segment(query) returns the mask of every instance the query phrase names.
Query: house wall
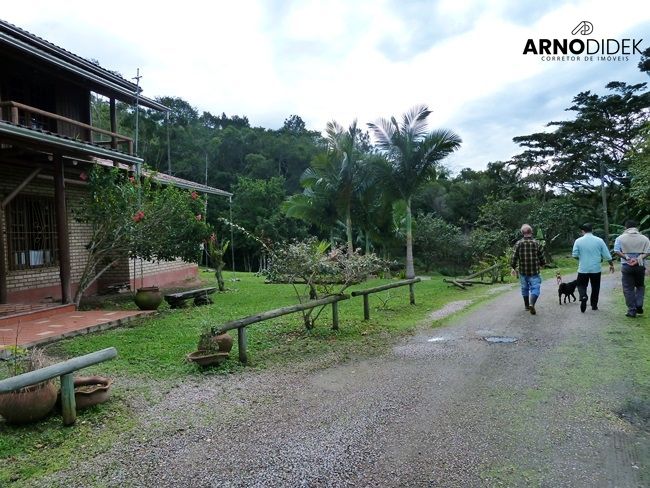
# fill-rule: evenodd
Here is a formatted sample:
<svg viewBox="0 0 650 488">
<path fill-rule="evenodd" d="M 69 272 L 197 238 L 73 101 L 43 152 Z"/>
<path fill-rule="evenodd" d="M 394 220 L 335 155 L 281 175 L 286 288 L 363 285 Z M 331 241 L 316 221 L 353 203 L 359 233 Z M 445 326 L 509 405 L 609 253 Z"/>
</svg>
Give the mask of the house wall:
<svg viewBox="0 0 650 488">
<path fill-rule="evenodd" d="M 59 266 L 19 270 L 8 270 L 7 281 L 8 302 L 36 302 L 61 299 Z M 85 186 L 74 184 L 66 184 L 66 198 L 71 259 L 71 274 L 72 290 L 74 295 L 86 261 L 87 251 L 85 247 L 91 236 L 91 226 L 77 222 L 74 217 L 74 204 L 85 197 Z M 199 269 L 196 265 L 180 261 L 166 262 L 149 262 L 144 261 L 143 265 L 145 286 L 164 286 L 182 283 L 196 278 Z M 140 265 L 138 260 L 135 275 L 133 271 L 133 264 L 124 258 L 102 276 L 86 293 L 93 294 L 112 284 L 125 283 L 134 283 L 133 277 L 137 276 L 136 286 L 140 286 Z M 4 198 L 27 178 L 33 169 L 0 162 L 0 201 Z M 47 179 L 37 177 L 21 191 L 20 195 L 54 197 L 54 184 L 51 173 L 43 172 Z M 5 225 L 0 231 L 4 244 L 6 262 L 9 263 L 8 246 Z M 74 178 L 76 174 L 66 174 L 70 178 Z"/>
</svg>

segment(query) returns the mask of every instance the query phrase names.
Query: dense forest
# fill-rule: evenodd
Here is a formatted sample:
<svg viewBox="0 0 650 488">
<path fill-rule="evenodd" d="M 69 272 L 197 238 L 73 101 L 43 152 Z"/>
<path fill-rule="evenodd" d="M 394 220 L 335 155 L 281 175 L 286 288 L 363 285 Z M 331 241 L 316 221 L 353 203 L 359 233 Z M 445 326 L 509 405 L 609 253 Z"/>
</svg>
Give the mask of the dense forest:
<svg viewBox="0 0 650 488">
<path fill-rule="evenodd" d="M 313 236 L 365 252 L 375 252 L 385 258 L 404 260 L 405 242 L 412 240 L 415 268 L 457 274 L 473 264 L 501 259 L 516 238 L 522 222 L 531 223 L 549 252 L 567 247 L 577 235 L 577 223 L 593 222 L 597 233 L 611 243 L 627 217 L 639 220 L 643 229 L 650 227 L 650 96 L 645 83 L 633 84 L 613 80 L 598 93 L 582 92 L 567 102 L 567 119 L 549 122 L 544 132 L 514 137 L 522 152 L 507 161 L 486 162 L 486 170 L 465 169 L 454 175 L 445 166 L 445 157 L 463 144 L 450 129 L 429 130 L 426 125 L 427 107 L 415 107 L 402 116 L 344 128 L 332 120 L 326 128 L 308 129 L 299 115 L 289 115 L 279 130 L 251 127 L 247 116 L 203 113 L 182 98 L 166 97 L 157 99 L 171 110 L 168 114 L 139 109 L 138 153 L 152 169 L 233 192 L 232 209 L 224 197 L 210 196 L 207 217 L 225 240 L 232 230 L 219 218 L 230 219 L 263 241 L 276 243 Z M 238 269 L 257 270 L 265 260 L 259 243 L 238 232 L 235 236 L 235 262 Z M 135 112 L 131 106 L 118 105 L 118 133 L 135 134 Z M 97 97 L 93 101 L 93 125 L 109 126 L 107 101 Z M 650 75 L 649 48 L 638 67 Z"/>
</svg>

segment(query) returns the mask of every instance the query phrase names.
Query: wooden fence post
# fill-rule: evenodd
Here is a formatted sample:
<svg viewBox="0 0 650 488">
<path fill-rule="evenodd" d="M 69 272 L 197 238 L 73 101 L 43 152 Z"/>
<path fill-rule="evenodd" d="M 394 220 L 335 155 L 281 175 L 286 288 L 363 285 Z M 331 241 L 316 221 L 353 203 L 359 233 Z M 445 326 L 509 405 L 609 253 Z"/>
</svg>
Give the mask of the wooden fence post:
<svg viewBox="0 0 650 488">
<path fill-rule="evenodd" d="M 415 305 L 414 285 L 415 284 L 411 283 L 410 282 L 409 287 L 410 303 L 411 305 Z"/>
<path fill-rule="evenodd" d="M 333 321 L 332 329 L 335 330 L 339 330 L 339 325 L 338 306 L 338 302 L 332 302 L 332 323 Z"/>
<path fill-rule="evenodd" d="M 74 383 L 74 373 L 63 374 L 60 378 L 61 384 L 61 402 L 63 422 L 66 427 L 74 424 L 76 420 L 76 407 Z"/>
<path fill-rule="evenodd" d="M 242 364 L 247 362 L 247 335 L 245 327 L 238 327 L 238 340 L 239 356 L 239 360 Z"/>
<path fill-rule="evenodd" d="M 369 300 L 369 296 L 370 295 L 367 294 L 363 295 L 364 320 L 368 320 L 370 319 Z"/>
</svg>

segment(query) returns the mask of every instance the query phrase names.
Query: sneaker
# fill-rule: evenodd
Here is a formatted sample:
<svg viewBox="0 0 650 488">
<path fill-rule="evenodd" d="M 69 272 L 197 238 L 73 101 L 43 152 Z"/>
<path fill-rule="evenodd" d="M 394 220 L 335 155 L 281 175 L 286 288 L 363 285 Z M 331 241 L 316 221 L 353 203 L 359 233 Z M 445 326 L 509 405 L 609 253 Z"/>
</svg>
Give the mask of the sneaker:
<svg viewBox="0 0 650 488">
<path fill-rule="evenodd" d="M 531 315 L 536 315 L 536 311 L 534 305 L 532 305 L 529 307 L 529 311 Z"/>
<path fill-rule="evenodd" d="M 632 318 L 636 318 L 636 315 L 637 314 L 628 312 L 624 315 L 627 317 Z"/>
<path fill-rule="evenodd" d="M 580 305 L 580 310 L 583 314 L 586 310 L 587 305 L 587 301 L 586 299 L 582 299 Z"/>
<path fill-rule="evenodd" d="M 644 312 L 643 307 L 637 307 L 636 312 L 638 314 L 643 314 Z"/>
</svg>

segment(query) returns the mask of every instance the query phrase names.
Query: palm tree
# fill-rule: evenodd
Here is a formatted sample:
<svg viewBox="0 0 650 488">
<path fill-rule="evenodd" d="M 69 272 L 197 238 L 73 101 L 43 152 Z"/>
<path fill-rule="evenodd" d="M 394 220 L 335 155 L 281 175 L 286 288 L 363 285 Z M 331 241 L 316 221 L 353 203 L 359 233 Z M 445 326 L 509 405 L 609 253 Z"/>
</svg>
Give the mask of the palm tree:
<svg viewBox="0 0 650 488">
<path fill-rule="evenodd" d="M 460 136 L 449 130 L 435 130 L 429 133 L 426 120 L 431 112 L 425 104 L 413 108 L 403 116 L 401 124 L 393 117 L 389 120 L 381 118 L 375 123 L 368 124 L 374 135 L 379 149 L 385 153 L 386 159 L 385 164 L 378 164 L 377 168 L 383 175 L 383 181 L 387 182 L 406 203 L 406 278 L 415 278 L 412 247 L 412 224 L 411 201 L 415 193 L 427 180 L 435 175 L 435 170 L 441 160 L 460 147 L 461 141 Z"/>
<path fill-rule="evenodd" d="M 347 248 L 349 255 L 354 251 L 353 242 L 351 209 L 353 197 L 359 182 L 360 161 L 362 154 L 359 148 L 359 137 L 360 133 L 355 120 L 347 130 L 334 121 L 327 123 L 326 129 L 328 148 L 327 153 L 319 155 L 312 160 L 311 167 L 306 169 L 301 178 L 301 182 L 304 186 L 314 188 L 319 186 L 336 194 L 336 204 L 345 223 L 346 231 Z"/>
</svg>

